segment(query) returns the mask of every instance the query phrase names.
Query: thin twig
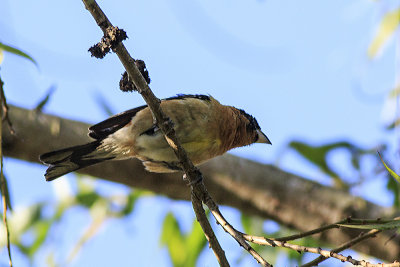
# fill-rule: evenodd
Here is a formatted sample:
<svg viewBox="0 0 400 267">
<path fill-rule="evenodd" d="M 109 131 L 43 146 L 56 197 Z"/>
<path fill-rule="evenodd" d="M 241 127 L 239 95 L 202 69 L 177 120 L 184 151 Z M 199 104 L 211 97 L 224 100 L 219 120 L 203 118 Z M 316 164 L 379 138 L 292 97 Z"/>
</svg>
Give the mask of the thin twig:
<svg viewBox="0 0 400 267">
<path fill-rule="evenodd" d="M 6 191 L 6 181 L 4 176 L 3 167 L 3 159 L 2 140 L 3 114 L 8 110 L 8 106 L 7 108 L 1 108 L 0 111 L 0 183 L 2 195 L 3 218 L 3 222 L 5 227 L 6 232 L 7 246 L 9 261 L 9 266 L 11 267 L 13 266 L 12 261 L 11 253 L 10 238 L 10 234 L 8 225 L 7 220 L 7 198 L 6 194 L 10 193 Z M 6 105 L 5 96 L 4 98 L 3 83 L 0 77 L 1 104 L 2 103 Z"/>
<path fill-rule="evenodd" d="M 246 241 L 241 234 L 241 233 L 236 230 L 223 216 L 220 212 L 217 206 L 215 209 L 211 211 L 213 215 L 217 221 L 225 231 L 229 233 L 240 245 L 241 246 L 253 256 L 260 264 L 264 266 L 268 266 L 272 267 L 272 265 L 270 264 L 257 253 Z"/>
<path fill-rule="evenodd" d="M 368 267 L 400 267 L 400 263 L 396 261 L 392 263 L 383 264 L 381 263 L 377 264 L 373 264 L 362 260 L 358 260 L 354 259 L 350 256 L 345 256 L 334 251 L 325 250 L 321 248 L 308 247 L 300 245 L 291 244 L 284 241 L 278 241 L 270 239 L 264 237 L 254 236 L 242 233 L 245 240 L 261 245 L 264 245 L 274 247 L 283 247 L 291 249 L 300 252 L 306 252 L 318 254 L 326 258 L 335 258 L 343 262 L 348 262 L 354 265 L 358 265 Z M 363 238 L 359 237 L 350 241 L 343 245 L 349 247 L 367 238 L 369 238 L 377 234 L 377 232 L 373 232 Z M 379 229 L 375 231 L 380 231 Z"/>
<path fill-rule="evenodd" d="M 282 241 L 289 241 L 298 239 L 320 233 L 330 229 L 342 227 L 338 224 L 358 224 L 362 225 L 369 224 L 385 224 L 385 223 L 393 221 L 394 220 L 373 219 L 354 219 L 350 217 L 349 217 L 345 219 L 328 225 L 305 232 L 284 237 L 275 238 L 271 238 L 271 240 Z M 397 219 L 399 218 L 395 218 L 393 219 Z"/>
<path fill-rule="evenodd" d="M 319 233 L 323 232 L 330 229 L 336 228 L 340 228 L 341 227 L 336 224 L 339 223 L 343 223 L 347 221 L 345 220 L 343 220 L 336 223 L 328 225 L 315 229 L 305 232 L 288 236 L 284 237 L 275 238 L 271 238 L 272 240 L 279 241 L 289 241 L 298 239 L 313 235 Z"/>
<path fill-rule="evenodd" d="M 383 231 L 381 230 L 373 229 L 365 233 L 361 234 L 357 237 L 351 240 L 332 250 L 331 251 L 331 252 L 336 253 L 340 252 L 366 239 L 374 237 L 379 233 Z M 302 267 L 306 267 L 315 266 L 327 259 L 327 257 L 321 255 L 317 258 L 303 265 L 302 266 Z"/>
<path fill-rule="evenodd" d="M 210 224 L 203 208 L 202 203 L 199 199 L 196 200 L 192 198 L 197 198 L 196 194 L 191 194 L 193 208 L 196 214 L 196 217 L 203 230 L 206 237 L 211 247 L 215 247 L 217 251 L 221 251 L 225 254 L 223 250 L 220 246 L 219 242 L 214 242 L 218 239 L 214 236 L 208 236 L 214 234 Z M 221 258 L 219 254 L 217 254 L 214 249 L 214 253 L 220 266 L 229 266 L 229 264 L 225 256 Z"/>
<path fill-rule="evenodd" d="M 247 251 L 257 260 L 257 262 L 264 266 L 272 266 L 248 244 L 239 231 L 237 231 L 234 227 L 230 225 L 228 221 L 224 218 L 219 209 L 218 206 L 208 193 L 203 183 L 191 188 L 197 196 L 201 196 L 203 202 L 209 209 L 218 223 L 228 233 Z"/>
</svg>

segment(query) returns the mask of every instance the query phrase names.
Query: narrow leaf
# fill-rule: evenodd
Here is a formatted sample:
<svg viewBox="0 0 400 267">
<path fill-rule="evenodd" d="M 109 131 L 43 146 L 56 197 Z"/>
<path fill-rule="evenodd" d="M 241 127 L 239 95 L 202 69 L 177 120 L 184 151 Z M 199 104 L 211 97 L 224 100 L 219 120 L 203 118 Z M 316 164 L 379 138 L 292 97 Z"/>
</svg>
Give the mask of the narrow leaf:
<svg viewBox="0 0 400 267">
<path fill-rule="evenodd" d="M 4 57 L 3 49 L 0 48 L 0 66 L 3 61 Z"/>
<path fill-rule="evenodd" d="M 38 66 L 37 62 L 30 56 L 22 51 L 18 49 L 11 46 L 6 45 L 0 42 L 0 49 L 4 49 L 3 50 L 20 56 L 25 58 L 29 60 L 37 66 Z"/>
<path fill-rule="evenodd" d="M 48 90 L 45 96 L 36 106 L 35 110 L 39 112 L 41 112 L 46 104 L 49 102 L 50 98 L 56 89 L 56 86 L 54 85 L 52 85 Z"/>
<path fill-rule="evenodd" d="M 400 220 L 394 220 L 380 224 L 337 224 L 340 226 L 349 228 L 366 229 L 373 229 L 384 230 L 398 228 L 400 227 Z"/>
<path fill-rule="evenodd" d="M 394 178 L 390 177 L 389 176 L 386 187 L 389 191 L 393 193 L 393 206 L 398 209 L 399 207 L 400 209 L 400 183 L 397 182 Z"/>
<path fill-rule="evenodd" d="M 9 189 L 7 179 L 3 174 L 4 179 L 1 181 L 4 182 L 4 187 L 2 186 L 0 186 L 1 194 L 5 196 L 7 208 L 10 210 L 12 210 L 11 200 L 10 199 Z M 2 191 L 3 187 L 5 192 Z"/>
<path fill-rule="evenodd" d="M 164 219 L 161 236 L 161 243 L 167 246 L 168 250 L 173 266 L 183 266 L 187 256 L 188 252 L 186 251 L 191 248 L 184 245 L 184 237 L 179 227 L 178 221 L 173 214 L 169 212 Z"/>
<path fill-rule="evenodd" d="M 185 243 L 187 248 L 191 248 L 186 252 L 188 253 L 186 256 L 185 262 L 185 266 L 196 266 L 197 259 L 198 259 L 200 254 L 206 245 L 207 241 L 204 235 L 204 233 L 200 225 L 196 219 L 194 219 L 191 232 L 185 237 L 186 239 Z"/>
<path fill-rule="evenodd" d="M 368 56 L 372 58 L 376 56 L 383 46 L 393 34 L 400 22 L 400 8 L 390 12 L 386 13 L 382 20 L 380 24 L 376 35 L 373 40 L 368 49 Z"/>
<path fill-rule="evenodd" d="M 95 202 L 101 199 L 101 196 L 97 193 L 94 191 L 90 192 L 78 192 L 80 193 L 76 195 L 76 199 L 79 204 L 85 207 L 89 208 L 93 206 Z"/>
<path fill-rule="evenodd" d="M 95 98 L 97 103 L 105 113 L 106 115 L 110 116 L 114 114 L 115 114 L 111 105 L 107 99 L 99 92 L 96 92 L 94 95 Z"/>
<path fill-rule="evenodd" d="M 381 161 L 391 176 L 395 179 L 400 183 L 400 176 L 387 166 L 387 165 L 382 158 L 379 152 L 378 151 L 379 158 L 380 156 Z"/>
</svg>

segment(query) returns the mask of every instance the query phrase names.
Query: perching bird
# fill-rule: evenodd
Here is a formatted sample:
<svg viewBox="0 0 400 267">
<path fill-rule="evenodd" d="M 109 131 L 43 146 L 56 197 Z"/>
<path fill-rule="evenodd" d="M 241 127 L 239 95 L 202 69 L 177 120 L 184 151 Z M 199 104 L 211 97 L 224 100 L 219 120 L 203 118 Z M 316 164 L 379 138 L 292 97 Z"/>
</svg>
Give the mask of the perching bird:
<svg viewBox="0 0 400 267">
<path fill-rule="evenodd" d="M 47 153 L 40 156 L 40 160 L 49 167 L 45 174 L 46 181 L 50 181 L 70 172 L 98 163 L 109 160 L 120 160 L 132 158 L 137 158 L 141 160 L 148 171 L 161 173 L 181 170 L 179 161 L 166 141 L 162 132 L 154 123 L 150 109 L 145 105 L 121 113 L 111 117 L 89 128 L 89 136 L 96 140 L 86 144 L 63 149 Z M 255 118 L 240 109 L 230 106 L 226 106 L 221 104 L 211 96 L 203 95 L 180 95 L 161 100 L 161 107 L 174 123 L 174 127 L 178 138 L 192 161 L 196 166 L 233 148 L 249 145 L 253 143 L 264 143 L 271 144 L 268 138 L 261 130 Z"/>
</svg>

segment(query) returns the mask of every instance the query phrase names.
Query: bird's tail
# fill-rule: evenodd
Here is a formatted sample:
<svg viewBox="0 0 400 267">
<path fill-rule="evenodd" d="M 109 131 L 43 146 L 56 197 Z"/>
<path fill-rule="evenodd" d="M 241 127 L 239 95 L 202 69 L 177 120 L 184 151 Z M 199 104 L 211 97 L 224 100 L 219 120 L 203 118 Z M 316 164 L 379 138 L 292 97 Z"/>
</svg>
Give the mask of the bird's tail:
<svg viewBox="0 0 400 267">
<path fill-rule="evenodd" d="M 113 156 L 102 153 L 97 153 L 97 149 L 101 144 L 101 140 L 96 140 L 96 141 L 83 145 L 76 146 L 55 151 L 54 151 L 40 155 L 40 160 L 45 164 L 49 166 L 45 174 L 46 181 L 50 181 L 70 172 L 107 160 L 113 159 Z"/>
</svg>

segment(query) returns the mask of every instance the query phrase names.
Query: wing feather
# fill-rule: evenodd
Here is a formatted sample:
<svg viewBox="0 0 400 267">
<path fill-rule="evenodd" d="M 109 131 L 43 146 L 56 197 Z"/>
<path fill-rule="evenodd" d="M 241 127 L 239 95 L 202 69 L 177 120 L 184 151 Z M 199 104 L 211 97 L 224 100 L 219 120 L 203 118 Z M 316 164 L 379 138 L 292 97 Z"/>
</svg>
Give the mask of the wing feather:
<svg viewBox="0 0 400 267">
<path fill-rule="evenodd" d="M 123 112 L 115 115 L 99 123 L 94 125 L 89 128 L 89 136 L 95 139 L 104 139 L 104 138 L 120 129 L 129 123 L 136 114 L 138 112 L 147 107 L 148 106 L 144 105 L 139 107 L 138 107 Z"/>
<path fill-rule="evenodd" d="M 126 111 L 115 115 L 99 123 L 94 125 L 89 128 L 89 136 L 95 139 L 100 140 L 105 138 L 109 135 L 116 132 L 118 130 L 127 125 L 138 112 L 148 107 L 144 105 Z M 178 100 L 182 100 L 190 98 L 200 99 L 201 100 L 210 101 L 210 96 L 204 95 L 191 95 L 179 94 L 179 95 L 161 100 L 163 101 Z"/>
</svg>

